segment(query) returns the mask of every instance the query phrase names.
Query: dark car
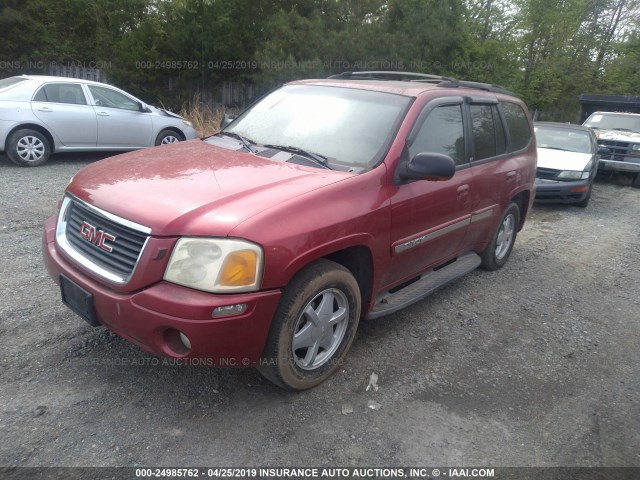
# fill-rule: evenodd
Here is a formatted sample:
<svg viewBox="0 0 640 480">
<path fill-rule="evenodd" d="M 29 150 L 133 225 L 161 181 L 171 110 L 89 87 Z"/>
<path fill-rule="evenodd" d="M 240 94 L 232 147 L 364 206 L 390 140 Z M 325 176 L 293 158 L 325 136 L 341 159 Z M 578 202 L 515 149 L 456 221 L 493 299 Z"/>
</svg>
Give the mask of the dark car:
<svg viewBox="0 0 640 480">
<path fill-rule="evenodd" d="M 589 203 L 598 166 L 598 159 L 599 149 L 596 137 L 590 128 L 579 125 L 548 122 L 536 122 L 534 126 L 538 156 L 536 179 L 536 202 L 542 202 L 563 203 L 574 204 L 580 207 L 586 207 Z"/>
</svg>

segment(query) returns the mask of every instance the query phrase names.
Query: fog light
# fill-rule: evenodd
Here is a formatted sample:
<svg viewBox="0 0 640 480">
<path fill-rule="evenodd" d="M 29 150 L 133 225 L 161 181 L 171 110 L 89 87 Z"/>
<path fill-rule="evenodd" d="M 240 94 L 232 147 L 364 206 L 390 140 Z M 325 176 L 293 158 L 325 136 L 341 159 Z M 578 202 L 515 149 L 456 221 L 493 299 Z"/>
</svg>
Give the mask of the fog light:
<svg viewBox="0 0 640 480">
<path fill-rule="evenodd" d="M 188 355 L 191 350 L 191 343 L 189 339 L 185 334 L 178 330 L 173 328 L 167 328 L 163 333 L 163 349 L 168 356 L 178 358 Z"/>
<path fill-rule="evenodd" d="M 247 304 L 237 304 L 233 305 L 218 307 L 213 310 L 212 315 L 214 317 L 226 316 L 237 315 L 241 314 L 245 312 L 247 308 Z"/>
<path fill-rule="evenodd" d="M 187 349 L 187 350 L 191 350 L 191 343 L 189 339 L 184 333 L 180 332 L 179 333 L 179 337 L 182 343 Z"/>
</svg>

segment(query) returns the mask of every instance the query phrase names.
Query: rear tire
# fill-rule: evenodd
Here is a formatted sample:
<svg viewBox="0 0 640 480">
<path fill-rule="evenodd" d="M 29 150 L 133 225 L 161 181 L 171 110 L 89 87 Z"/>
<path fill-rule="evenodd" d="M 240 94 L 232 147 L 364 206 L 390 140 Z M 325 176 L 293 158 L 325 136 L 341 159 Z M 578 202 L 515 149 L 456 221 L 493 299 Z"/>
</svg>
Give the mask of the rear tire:
<svg viewBox="0 0 640 480">
<path fill-rule="evenodd" d="M 481 265 L 484 269 L 491 270 L 497 270 L 506 264 L 514 245 L 520 220 L 520 210 L 516 203 L 511 202 L 507 207 L 498 225 L 498 227 L 492 239 L 485 249 L 480 255 L 481 259 Z"/>
<path fill-rule="evenodd" d="M 264 351 L 258 369 L 263 376 L 282 388 L 290 390 L 303 390 L 316 386 L 328 378 L 340 365 L 352 343 L 358 326 L 361 309 L 360 291 L 357 282 L 349 270 L 338 264 L 327 260 L 318 260 L 299 272 L 284 290 L 282 298 L 272 324 Z"/>
<path fill-rule="evenodd" d="M 49 140 L 41 133 L 35 130 L 27 129 L 22 129 L 14 132 L 8 137 L 6 151 L 7 155 L 12 162 L 20 166 L 29 167 L 39 166 L 45 163 L 49 158 L 51 150 Z"/>
</svg>

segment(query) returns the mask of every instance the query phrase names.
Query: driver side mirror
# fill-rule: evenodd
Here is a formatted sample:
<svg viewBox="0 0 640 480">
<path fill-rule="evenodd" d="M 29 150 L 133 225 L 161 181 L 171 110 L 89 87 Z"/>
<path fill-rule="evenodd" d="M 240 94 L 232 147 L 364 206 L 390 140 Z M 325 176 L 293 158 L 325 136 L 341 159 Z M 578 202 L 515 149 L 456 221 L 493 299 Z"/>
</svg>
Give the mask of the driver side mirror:
<svg viewBox="0 0 640 480">
<path fill-rule="evenodd" d="M 451 179 L 455 173 L 455 162 L 450 156 L 438 153 L 418 153 L 408 162 L 402 163 L 398 168 L 398 175 L 401 180 L 416 180 L 445 181 Z"/>
</svg>

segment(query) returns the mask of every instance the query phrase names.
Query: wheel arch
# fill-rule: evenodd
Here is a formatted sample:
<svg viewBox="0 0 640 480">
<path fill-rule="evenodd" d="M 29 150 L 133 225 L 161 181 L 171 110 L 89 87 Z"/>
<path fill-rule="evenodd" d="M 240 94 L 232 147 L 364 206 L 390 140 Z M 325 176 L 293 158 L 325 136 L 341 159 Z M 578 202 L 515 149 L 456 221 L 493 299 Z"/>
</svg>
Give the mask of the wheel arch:
<svg viewBox="0 0 640 480">
<path fill-rule="evenodd" d="M 6 152 L 8 139 L 15 132 L 20 130 L 29 129 L 37 131 L 46 137 L 49 142 L 50 154 L 55 153 L 56 149 L 56 143 L 51 133 L 46 128 L 41 125 L 34 123 L 24 123 L 26 124 L 21 124 L 14 127 L 8 132 L 6 137 L 5 144 L 3 147 Z"/>
<path fill-rule="evenodd" d="M 336 263 L 342 266 L 351 272 L 359 286 L 363 313 L 367 310 L 372 296 L 374 275 L 373 262 L 373 255 L 370 248 L 365 244 L 359 242 L 348 245 L 334 245 L 335 249 L 329 250 L 325 248 L 311 252 L 291 263 L 288 267 L 284 269 L 284 274 L 280 279 L 283 285 L 289 284 L 294 277 L 307 267 L 316 261 L 321 259 L 325 259 Z"/>
<path fill-rule="evenodd" d="M 156 136 L 156 140 L 163 133 L 169 131 L 174 133 L 178 135 L 181 140 L 181 141 L 185 141 L 186 137 L 184 133 L 178 127 L 172 126 L 166 126 L 168 127 L 161 128 L 158 132 Z"/>
<path fill-rule="evenodd" d="M 326 259 L 332 261 L 341 265 L 349 270 L 357 281 L 360 290 L 362 310 L 366 310 L 370 302 L 372 293 L 373 271 L 373 260 L 371 252 L 368 247 L 361 245 L 357 245 L 340 250 L 325 256 Z"/>
<path fill-rule="evenodd" d="M 509 201 L 516 204 L 520 211 L 520 217 L 517 231 L 521 231 L 524 226 L 525 220 L 528 214 L 530 206 L 531 192 L 528 190 L 524 190 L 513 196 Z"/>
</svg>

